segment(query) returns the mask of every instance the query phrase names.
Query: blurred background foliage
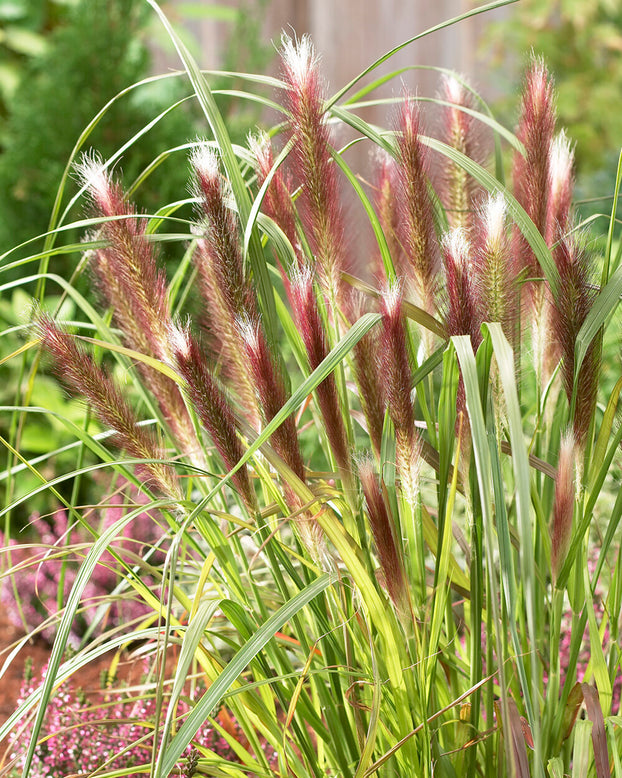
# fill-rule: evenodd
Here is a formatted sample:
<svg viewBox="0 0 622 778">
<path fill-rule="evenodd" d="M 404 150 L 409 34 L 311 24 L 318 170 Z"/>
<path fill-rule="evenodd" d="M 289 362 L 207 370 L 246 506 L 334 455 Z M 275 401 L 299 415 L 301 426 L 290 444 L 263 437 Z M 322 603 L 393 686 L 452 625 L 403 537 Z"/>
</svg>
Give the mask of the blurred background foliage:
<svg viewBox="0 0 622 778">
<path fill-rule="evenodd" d="M 0 5 L 0 143 L 4 145 L 6 138 L 6 122 L 9 109 L 8 105 L 20 82 L 22 74 L 28 62 L 46 52 L 49 35 L 66 17 L 69 8 L 74 0 L 1 0 Z"/>
<path fill-rule="evenodd" d="M 9 91 L 0 162 L 0 250 L 5 250 L 46 230 L 58 185 L 67 161 L 82 130 L 106 103 L 123 89 L 148 74 L 149 56 L 141 36 L 148 19 L 145 4 L 136 0 L 90 0 L 67 7 L 61 19 L 51 13 L 57 2 L 40 3 L 38 18 L 44 43 L 39 54 L 23 60 L 18 86 Z M 117 102 L 94 132 L 89 142 L 107 157 L 143 126 L 167 99 L 162 85 L 146 94 L 139 92 Z M 177 112 L 154 130 L 127 160 L 127 175 L 136 174 L 165 143 L 176 143 L 191 130 L 189 118 Z M 34 17 L 25 13 L 23 22 L 30 22 Z"/>
<path fill-rule="evenodd" d="M 154 73 L 152 43 L 158 40 L 159 26 L 146 0 L 0 0 L 0 254 L 45 232 L 66 164 L 82 132 L 97 113 L 122 90 Z M 185 78 L 166 78 L 129 92 L 111 106 L 85 143 L 84 150 L 94 148 L 107 159 L 165 109 L 190 93 Z M 274 48 L 260 39 L 261 12 L 268 0 L 229 9 L 210 3 L 181 4 L 174 10 L 191 14 L 194 22 L 210 16 L 226 23 L 227 41 L 222 66 L 223 70 L 261 72 L 274 56 Z M 208 132 L 194 101 L 186 101 L 164 117 L 124 154 L 116 170 L 126 188 L 164 150 L 173 148 Z M 0 301 L 0 355 L 8 355 L 21 346 L 32 301 L 24 286 L 3 286 L 37 271 L 38 261 L 2 271 Z M 78 423 L 84 414 L 83 404 L 69 398 L 55 378 L 39 373 L 34 386 L 30 386 L 18 359 L 3 364 L 4 377 L 0 384 L 0 405 L 9 405 L 18 392 L 32 405 L 56 403 Z M 143 181 L 133 197 L 141 209 L 150 212 L 188 195 L 189 171 L 186 152 L 171 156 Z M 22 437 L 10 414 L 0 416 L 0 435 L 15 443 L 18 436 L 21 451 L 30 458 L 62 447 L 67 441 L 67 432 L 48 415 L 32 416 Z M 224 96 L 216 98 L 235 142 L 241 142 L 259 119 L 259 109 Z M 62 253 L 52 258 L 49 271 L 68 279 L 79 265 L 79 252 Z M 38 485 L 37 476 L 25 470 L 9 485 L 13 495 L 26 493 Z M 46 514 L 57 507 L 51 495 L 43 492 L 29 507 Z M 36 241 L 9 255 L 2 264 L 38 253 L 43 241 Z M 44 475 L 75 462 L 75 452 L 46 463 Z M 55 312 L 61 302 L 58 288 L 49 285 L 43 307 Z M 62 319 L 71 320 L 79 313 L 69 300 L 63 302 Z M 56 242 L 61 245 L 79 241 L 82 235 L 64 233 Z M 78 188 L 73 178 L 68 181 L 63 200 L 66 204 Z M 230 78 L 211 81 L 212 88 L 236 88 Z M 80 291 L 89 295 L 88 273 L 75 282 Z M 68 218 L 71 222 L 86 215 L 81 201 Z M 0 448 L 0 472 L 11 462 L 4 447 Z M 192 35 L 188 32 L 186 43 L 193 47 Z M 28 520 L 28 516 L 20 516 L 18 525 Z M 86 503 L 96 497 L 83 494 Z M 34 295 L 35 281 L 28 287 Z"/>
<path fill-rule="evenodd" d="M 81 132 L 106 103 L 130 85 L 152 74 L 152 56 L 147 44 L 153 39 L 154 14 L 144 0 L 5 0 L 0 3 L 0 92 L 2 97 L 0 135 L 0 253 L 46 230 L 62 172 Z M 107 158 L 162 111 L 188 93 L 185 80 L 168 78 L 133 91 L 113 104 L 86 143 Z M 178 146 L 206 129 L 200 127 L 198 114 L 189 102 L 171 112 L 138 141 L 121 163 L 124 181 L 129 184 L 162 150 Z M 223 68 L 230 70 L 263 69 L 274 50 L 258 40 L 259 15 L 265 2 L 229 14 L 229 36 Z M 174 162 L 162 166 L 137 193 L 140 206 L 149 210 L 185 196 L 187 180 L 187 167 Z M 232 101 L 219 107 L 229 117 L 233 136 L 240 141 L 259 116 L 249 111 L 236 118 Z M 194 12 L 207 17 L 219 7 L 206 2 Z"/>
</svg>

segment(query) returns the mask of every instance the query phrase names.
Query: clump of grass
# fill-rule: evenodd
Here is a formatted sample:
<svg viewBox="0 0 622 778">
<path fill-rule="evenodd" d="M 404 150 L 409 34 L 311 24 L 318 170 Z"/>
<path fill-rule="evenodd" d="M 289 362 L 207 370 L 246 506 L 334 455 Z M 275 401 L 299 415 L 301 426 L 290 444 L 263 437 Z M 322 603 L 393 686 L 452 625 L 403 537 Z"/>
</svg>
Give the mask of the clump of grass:
<svg viewBox="0 0 622 778">
<path fill-rule="evenodd" d="M 100 466 L 119 471 L 140 489 L 170 535 L 159 597 L 150 596 L 131 569 L 125 575 L 161 623 L 158 631 L 142 624 L 124 639 L 105 633 L 107 645 L 154 640 L 159 690 L 153 750 L 142 765 L 157 777 L 170 774 L 207 715 L 224 700 L 251 747 L 227 774 L 311 776 L 433 775 L 594 775 L 621 774 L 618 684 L 622 580 L 617 536 L 622 500 L 606 509 L 608 476 L 618 464 L 621 433 L 614 423 L 622 382 L 602 397 L 602 344 L 622 289 L 618 256 L 612 255 L 616 208 L 608 219 L 607 256 L 598 257 L 574 233 L 571 146 L 556 128 L 554 83 L 543 62 L 533 61 L 525 79 L 516 133 L 500 127 L 462 80 L 444 81 L 441 139 L 426 135 L 417 98 L 405 94 L 386 132 L 363 121 L 356 102 L 326 95 L 318 61 L 309 38 L 282 40 L 283 79 L 272 83 L 281 97 L 282 122 L 242 147 L 232 145 L 205 78 L 153 2 L 179 52 L 211 133 L 191 144 L 189 175 L 197 220 L 181 222 L 172 203 L 153 215 L 137 214 L 103 164 L 91 157 L 80 168 L 97 211 L 87 258 L 110 320 L 75 293 L 85 320 L 59 324 L 48 314 L 38 314 L 29 346 L 13 358 L 28 361 L 40 344 L 72 392 L 85 396 L 100 426 L 77 430 L 77 480 Z M 99 534 L 76 576 L 59 623 L 45 684 L 24 701 L 4 731 L 40 701 L 23 770 L 28 774 L 55 679 L 77 671 L 94 655 L 88 644 L 63 663 L 63 651 L 88 580 L 113 539 L 133 520 L 134 510 Z M 333 122 L 345 122 L 378 148 L 377 191 L 365 190 L 334 144 Z M 349 183 L 373 230 L 374 284 L 359 279 L 366 269 L 351 252 L 350 223 L 339 192 Z M 205 676 L 208 688 L 178 729 L 174 715 L 192 665 Z M 482 151 L 503 139 L 512 147 L 513 175 L 509 185 L 491 171 Z M 179 240 L 183 255 L 176 275 L 168 282 L 159 270 L 155 245 Z M 60 494 L 75 521 L 85 519 L 79 503 Z M 279 755 L 275 766 L 261 747 L 265 743 Z M 584 633 L 589 636 L 590 660 L 583 663 Z M 165 650 L 180 647 L 173 663 Z"/>
</svg>

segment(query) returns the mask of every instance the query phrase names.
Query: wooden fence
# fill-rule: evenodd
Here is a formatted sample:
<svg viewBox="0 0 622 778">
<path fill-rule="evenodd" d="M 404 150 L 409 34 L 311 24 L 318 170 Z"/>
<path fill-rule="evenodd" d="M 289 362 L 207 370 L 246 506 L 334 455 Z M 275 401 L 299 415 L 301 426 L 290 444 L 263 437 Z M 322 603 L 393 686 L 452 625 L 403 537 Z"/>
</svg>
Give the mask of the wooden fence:
<svg viewBox="0 0 622 778">
<path fill-rule="evenodd" d="M 322 68 L 331 89 L 336 90 L 384 53 L 412 36 L 483 4 L 472 0 L 267 0 L 262 37 L 278 46 L 282 29 L 297 34 L 310 33 L 322 61 Z M 409 46 L 393 58 L 378 73 L 400 68 L 420 65 L 446 67 L 465 74 L 486 94 L 494 90 L 494 74 L 478 54 L 478 44 L 488 23 L 508 16 L 510 9 L 506 8 L 477 16 L 459 24 L 433 34 Z M 198 14 L 193 18 L 184 15 L 184 6 L 201 7 L 201 2 L 188 3 L 183 0 L 169 0 L 163 6 L 176 25 L 184 24 L 191 36 L 199 41 L 200 65 L 213 68 L 220 66 L 230 30 L 228 24 L 210 19 L 207 10 L 203 19 Z M 434 94 L 438 76 L 427 70 L 403 75 L 406 83 L 421 94 Z M 227 5 L 233 8 L 252 8 L 256 0 L 214 0 L 219 5 Z M 165 63 L 176 65 L 168 56 Z M 214 3 L 203 0 L 206 8 Z M 399 81 L 394 87 L 400 89 Z"/>
</svg>

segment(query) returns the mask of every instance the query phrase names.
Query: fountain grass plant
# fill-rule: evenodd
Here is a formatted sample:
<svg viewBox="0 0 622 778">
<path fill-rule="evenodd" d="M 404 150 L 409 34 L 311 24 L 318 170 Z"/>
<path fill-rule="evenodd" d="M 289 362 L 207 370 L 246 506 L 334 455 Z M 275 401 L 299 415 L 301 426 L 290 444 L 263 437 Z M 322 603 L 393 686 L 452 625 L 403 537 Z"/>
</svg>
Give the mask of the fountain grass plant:
<svg viewBox="0 0 622 778">
<path fill-rule="evenodd" d="M 579 225 L 572 213 L 572 146 L 556 125 L 554 83 L 543 62 L 533 58 L 526 74 L 515 133 L 503 127 L 462 77 L 444 73 L 437 100 L 440 131 L 429 135 L 420 101 L 407 93 L 392 101 L 386 130 L 360 118 L 378 83 L 359 85 L 401 45 L 329 98 L 311 40 L 282 37 L 282 77 L 237 76 L 277 94 L 275 99 L 241 91 L 236 99 L 260 100 L 281 113 L 281 123 L 234 147 L 208 83 L 154 0 L 148 0 L 174 43 L 206 122 L 206 136 L 174 150 L 183 165 L 188 154 L 191 196 L 141 215 L 115 181 L 114 162 L 77 149 L 68 167 L 79 175 L 87 235 L 81 246 L 61 244 L 76 201 L 61 211 L 62 186 L 45 250 L 18 262 L 25 271 L 40 261 L 39 269 L 19 282 L 36 300 L 26 344 L 4 358 L 24 364 L 12 413 L 11 464 L 2 477 L 9 487 L 28 468 L 64 507 L 69 522 L 92 534 L 92 542 L 68 592 L 59 584 L 56 634 L 44 682 L 29 692 L 0 732 L 5 737 L 30 717 L 19 773 L 31 776 L 56 688 L 106 650 L 139 650 L 151 659 L 153 716 L 142 765 L 87 773 L 112 774 L 333 777 L 404 776 L 621 776 L 620 623 L 622 596 L 619 532 L 622 498 L 615 496 L 622 428 L 616 421 L 622 381 L 609 356 L 619 340 L 615 313 L 622 289 L 615 209 L 621 172 L 609 216 Z M 19 455 L 20 438 L 34 409 L 27 401 L 38 376 L 48 365 L 88 406 L 82 427 L 58 414 L 77 462 L 71 472 L 49 474 L 57 452 L 29 461 Z M 99 622 L 100 633 L 68 655 L 67 644 L 86 589 L 102 559 L 123 577 L 109 598 L 134 597 L 153 613 L 129 632 Z M 97 530 L 76 498 L 79 483 L 104 470 L 130 484 L 117 521 Z M 114 544 L 147 512 L 158 519 L 164 563 L 148 553 L 130 559 Z M 229 761 L 194 734 L 220 709 L 235 722 L 239 740 Z M 53 271 L 55 255 L 79 255 L 100 301 L 96 307 Z M 369 262 L 354 254 L 350 216 L 341 196 L 347 186 L 370 224 Z M 373 185 L 363 185 L 342 153 L 353 142 L 369 145 L 377 168 Z M 47 303 L 47 288 L 56 286 L 76 303 L 76 321 L 61 321 Z M 158 265 L 158 245 L 178 244 L 180 265 L 169 280 Z M 187 696 L 187 679 L 199 677 L 207 687 L 203 696 Z M 3 512 L 8 537 L 11 517 L 28 495 L 10 500 Z M 344 149 L 336 145 L 339 125 L 357 133 Z M 589 226 L 605 236 L 600 254 L 585 232 Z M 177 213 L 189 201 L 196 209 L 192 224 Z M 511 180 L 505 182 L 502 149 L 511 157 Z M 12 577 L 11 546 L 6 549 L 6 576 Z"/>
</svg>

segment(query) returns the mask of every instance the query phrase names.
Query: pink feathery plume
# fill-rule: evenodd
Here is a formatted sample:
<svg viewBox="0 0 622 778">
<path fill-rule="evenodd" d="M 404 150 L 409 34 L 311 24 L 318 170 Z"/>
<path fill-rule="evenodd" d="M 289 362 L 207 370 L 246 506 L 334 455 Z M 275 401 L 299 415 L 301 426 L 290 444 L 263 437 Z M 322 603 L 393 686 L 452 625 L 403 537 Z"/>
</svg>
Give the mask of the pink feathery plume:
<svg viewBox="0 0 622 778">
<path fill-rule="evenodd" d="M 399 534 L 382 493 L 377 474 L 370 458 L 364 458 L 359 463 L 358 470 L 371 530 L 378 555 L 383 581 L 391 599 L 402 615 L 406 614 L 409 609 L 409 601 L 407 581 L 404 569 L 404 564 L 400 546 L 398 540 Z"/>
<path fill-rule="evenodd" d="M 445 328 L 448 335 L 469 335 L 475 351 L 482 339 L 480 328 L 482 322 L 478 315 L 478 307 L 476 303 L 475 290 L 472 282 L 471 249 L 464 232 L 460 227 L 448 233 L 443 242 L 443 260 L 446 282 L 446 297 Z"/>
<path fill-rule="evenodd" d="M 269 347 L 264 333 L 257 320 L 244 319 L 237 322 L 245 349 L 245 353 L 265 422 L 270 422 L 286 403 L 289 398 L 282 375 Z M 271 443 L 276 452 L 297 476 L 301 481 L 305 481 L 304 465 L 299 445 L 296 424 L 294 415 L 290 414 L 271 436 Z"/>
<path fill-rule="evenodd" d="M 119 388 L 85 350 L 79 346 L 75 338 L 45 314 L 40 314 L 36 321 L 36 327 L 44 347 L 54 360 L 55 369 L 60 378 L 71 390 L 83 396 L 93 408 L 100 421 L 116 433 L 116 444 L 134 458 L 148 460 L 161 460 L 165 458 L 165 453 L 157 437 L 151 429 L 140 425 L 134 411 L 126 401 Z M 177 477 L 173 468 L 159 461 L 147 461 L 137 467 L 137 471 L 148 483 L 152 483 L 164 494 L 178 500 L 181 494 Z"/>
<path fill-rule="evenodd" d="M 305 346 L 311 370 L 316 369 L 329 353 L 328 337 L 318 310 L 311 268 L 303 267 L 292 276 L 291 293 L 292 310 L 297 328 Z M 316 392 L 319 407 L 324 423 L 324 429 L 336 463 L 343 474 L 350 473 L 350 448 L 345 427 L 334 373 L 330 373 L 317 387 Z"/>
<path fill-rule="evenodd" d="M 561 439 L 558 465 L 555 482 L 555 493 L 553 515 L 550 529 L 551 541 L 551 564 L 553 581 L 556 581 L 567 556 L 572 537 L 572 526 L 575 498 L 575 440 L 572 432 L 567 432 Z"/>
<path fill-rule="evenodd" d="M 508 229 L 506 200 L 501 192 L 489 196 L 477 212 L 473 230 L 474 239 L 473 254 L 473 290 L 477 311 L 476 320 L 480 322 L 488 321 L 500 323 L 508 340 L 514 347 L 517 343 L 520 308 L 520 291 L 517 268 L 512 252 L 511 236 Z"/>
<path fill-rule="evenodd" d="M 433 211 L 428 188 L 429 156 L 419 137 L 421 129 L 420 110 L 411 95 L 406 95 L 403 101 L 398 123 L 396 140 L 397 184 L 396 191 L 398 200 L 401 242 L 408 261 L 407 292 L 418 306 L 430 313 L 435 313 L 439 282 L 440 260 L 433 219 Z"/>
<path fill-rule="evenodd" d="M 283 231 L 297 255 L 299 266 L 302 262 L 302 256 L 299 250 L 298 239 L 296 231 L 295 207 L 292 198 L 292 192 L 293 186 L 289 176 L 285 173 L 282 165 L 274 171 L 262 203 L 262 208 L 275 222 Z M 272 143 L 266 132 L 249 136 L 249 148 L 255 159 L 255 167 L 259 187 L 263 186 L 274 165 Z M 284 269 L 280 267 L 282 277 L 287 284 L 288 280 Z"/>
<path fill-rule="evenodd" d="M 196 192 L 202 211 L 203 221 L 195 255 L 201 295 L 207 304 L 204 317 L 212 335 L 212 346 L 218 353 L 224 373 L 240 399 L 241 406 L 249 422 L 255 429 L 259 428 L 260 414 L 252 381 L 244 354 L 244 346 L 236 323 L 239 318 L 257 316 L 258 306 L 255 292 L 249 280 L 245 275 L 237 219 L 233 210 L 229 207 L 226 183 L 220 172 L 218 159 L 215 152 L 206 144 L 196 149 L 191 158 L 191 163 L 196 175 Z"/>
<path fill-rule="evenodd" d="M 541 58 L 534 58 L 526 74 L 522 97 L 520 117 L 516 135 L 524 146 L 524 155 L 518 152 L 514 154 L 513 173 L 514 195 L 544 237 L 546 232 L 548 200 L 550 153 L 554 135 L 556 119 L 555 99 L 553 81 Z M 528 279 L 539 279 L 542 273 L 535 257 L 525 238 L 516 229 L 515 234 L 515 255 L 520 258 L 520 266 L 524 268 Z M 526 285 L 526 292 L 533 294 L 533 282 Z"/>
<path fill-rule="evenodd" d="M 318 263 L 319 277 L 329 300 L 347 308 L 344 285 L 341 275 L 348 267 L 343 210 L 340 200 L 336 167 L 333 161 L 329 129 L 324 118 L 324 97 L 317 56 L 309 37 L 304 35 L 299 41 L 282 35 L 282 59 L 284 80 L 287 86 L 287 103 L 294 142 L 293 157 L 296 178 L 301 183 L 304 206 L 303 217 L 312 250 Z"/>
<path fill-rule="evenodd" d="M 170 340 L 173 363 L 184 381 L 184 390 L 199 420 L 211 438 L 227 469 L 232 469 L 242 457 L 244 453 L 243 445 L 238 435 L 235 416 L 226 395 L 217 383 L 207 364 L 204 353 L 188 330 L 173 324 L 170 330 Z M 232 476 L 232 480 L 250 510 L 255 510 L 256 500 L 248 470 L 245 465 Z"/>
<path fill-rule="evenodd" d="M 77 169 L 79 177 L 91 198 L 96 215 L 105 219 L 97 231 L 97 238 L 105 241 L 105 245 L 90 252 L 90 264 L 100 297 L 112 308 L 114 322 L 121 331 L 124 344 L 135 351 L 166 362 L 168 358 L 168 327 L 171 320 L 169 311 L 166 278 L 158 266 L 156 251 L 146 232 L 147 223 L 126 200 L 120 185 L 112 180 L 101 159 L 94 155 L 84 157 Z M 193 427 L 177 385 L 167 376 L 139 361 L 137 366 L 146 384 L 157 400 L 167 425 L 185 453 L 196 453 L 199 448 Z"/>
<path fill-rule="evenodd" d="M 450 74 L 442 77 L 440 92 L 440 98 L 451 105 L 443 106 L 441 114 L 441 140 L 480 165 L 484 164 L 487 156 L 483 140 L 482 126 L 475 117 L 461 109 L 474 109 L 476 105 L 473 93 L 465 82 Z M 481 185 L 459 165 L 444 155 L 442 161 L 442 173 L 440 183 L 440 197 L 445 207 L 450 228 L 462 227 L 470 238 L 477 203 L 483 192 Z"/>
<path fill-rule="evenodd" d="M 560 236 L 557 248 L 554 254 L 561 280 L 558 298 L 551 309 L 552 330 L 556 334 L 557 344 L 561 358 L 561 373 L 563 386 L 569 401 L 572 401 L 576 368 L 575 349 L 579 332 L 598 295 L 598 288 L 591 283 L 590 270 L 592 265 L 590 255 L 575 235 Z M 597 334 L 590 344 L 579 370 L 574 408 L 573 431 L 576 444 L 581 448 L 585 445 L 596 405 L 599 373 L 601 362 L 602 332 Z"/>
<path fill-rule="evenodd" d="M 398 170 L 396 160 L 384 150 L 380 149 L 374 156 L 374 204 L 389 250 L 397 276 L 408 278 L 409 269 L 401 241 L 401 234 L 400 227 L 401 219 Z M 375 275 L 386 280 L 386 276 L 383 265 L 378 261 Z"/>
<path fill-rule="evenodd" d="M 549 170 L 547 199 L 548 203 L 544 236 L 548 246 L 552 247 L 560 233 L 566 232 L 571 214 L 574 185 L 574 152 L 565 132 L 561 130 L 552 141 L 549 157 Z"/>
<path fill-rule="evenodd" d="M 381 297 L 382 329 L 380 341 L 380 358 L 385 387 L 387 407 L 395 428 L 396 452 L 396 464 L 401 478 L 402 490 L 406 498 L 414 504 L 419 490 L 419 476 L 421 445 L 420 436 L 415 427 L 415 413 L 413 401 L 411 396 L 412 370 L 402 309 L 402 295 L 398 284 L 393 284 L 386 289 Z"/>
</svg>

